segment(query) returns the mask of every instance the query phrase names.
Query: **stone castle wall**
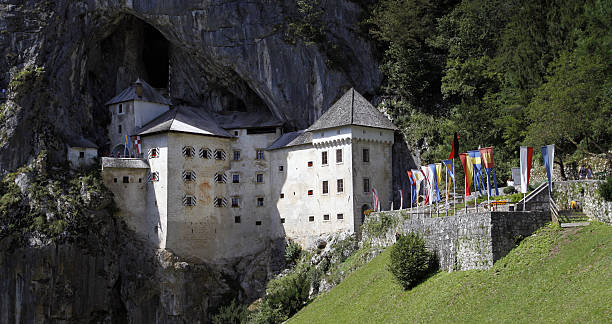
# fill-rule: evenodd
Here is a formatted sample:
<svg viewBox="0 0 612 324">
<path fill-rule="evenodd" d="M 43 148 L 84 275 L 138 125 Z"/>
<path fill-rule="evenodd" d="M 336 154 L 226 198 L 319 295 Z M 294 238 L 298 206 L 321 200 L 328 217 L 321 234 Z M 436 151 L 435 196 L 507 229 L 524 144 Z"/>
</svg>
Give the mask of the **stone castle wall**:
<svg viewBox="0 0 612 324">
<path fill-rule="evenodd" d="M 553 196 L 555 201 L 560 209 L 568 209 L 571 201 L 578 201 L 578 207 L 591 219 L 600 221 L 605 223 L 612 224 L 612 202 L 605 201 L 597 192 L 599 185 L 602 181 L 594 180 L 577 180 L 575 181 L 560 181 L 554 182 L 553 189 Z"/>
<path fill-rule="evenodd" d="M 521 212 L 484 212 L 445 217 L 431 217 L 421 214 L 411 214 L 406 210 L 393 211 L 374 213 L 368 216 L 362 228 L 363 242 L 368 242 L 376 246 L 389 246 L 394 243 L 396 234 L 405 234 L 411 232 L 420 233 L 425 238 L 427 246 L 437 253 L 441 269 L 449 271 L 457 270 L 486 269 L 490 268 L 494 262 L 506 255 L 519 241 L 550 221 L 550 212 L 535 211 Z"/>
</svg>

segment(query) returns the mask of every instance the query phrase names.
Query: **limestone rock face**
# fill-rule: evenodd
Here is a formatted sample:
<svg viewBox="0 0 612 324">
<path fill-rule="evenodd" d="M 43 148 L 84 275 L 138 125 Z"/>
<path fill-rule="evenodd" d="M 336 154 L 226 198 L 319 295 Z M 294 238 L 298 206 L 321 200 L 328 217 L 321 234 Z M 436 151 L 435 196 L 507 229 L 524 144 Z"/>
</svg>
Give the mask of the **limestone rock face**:
<svg viewBox="0 0 612 324">
<path fill-rule="evenodd" d="M 292 32 L 291 26 L 303 21 L 295 0 L 272 1 L 268 0 L 80 0 L 35 1 L 13 0 L 0 2 L 0 89 L 8 89 L 8 100 L 0 117 L 6 128 L 0 136 L 0 170 L 14 170 L 43 149 L 62 151 L 65 138 L 82 134 L 103 146 L 106 140 L 104 130 L 110 119 L 103 103 L 140 76 L 157 88 L 166 88 L 175 103 L 186 103 L 217 111 L 225 110 L 270 111 L 292 128 L 303 128 L 309 125 L 351 86 L 370 98 L 381 79 L 371 45 L 363 35 L 358 24 L 363 13 L 357 2 L 342 0 L 324 2 L 314 23 L 324 34 L 312 43 Z M 29 68 L 37 73 L 21 73 Z"/>
</svg>

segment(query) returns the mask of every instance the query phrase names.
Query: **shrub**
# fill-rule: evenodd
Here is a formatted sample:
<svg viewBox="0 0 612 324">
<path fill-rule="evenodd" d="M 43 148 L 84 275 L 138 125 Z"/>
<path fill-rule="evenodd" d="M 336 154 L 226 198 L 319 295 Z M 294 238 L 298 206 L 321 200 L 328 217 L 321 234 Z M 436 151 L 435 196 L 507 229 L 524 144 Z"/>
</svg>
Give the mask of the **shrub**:
<svg viewBox="0 0 612 324">
<path fill-rule="evenodd" d="M 507 186 L 509 187 L 504 188 L 503 193 L 507 195 L 514 194 L 518 192 L 515 187 L 511 186 Z"/>
<path fill-rule="evenodd" d="M 598 190 L 599 194 L 604 200 L 608 201 L 612 201 L 612 177 L 608 177 L 607 180 L 599 185 Z"/>
<path fill-rule="evenodd" d="M 235 324 L 246 323 L 248 312 L 245 306 L 237 303 L 233 300 L 229 305 L 221 307 L 218 313 L 213 317 L 212 322 L 215 324 Z"/>
<path fill-rule="evenodd" d="M 423 238 L 419 235 L 415 233 L 410 233 L 407 235 L 400 235 L 396 243 L 391 248 L 390 257 L 390 261 L 388 265 L 388 269 L 394 276 L 400 285 L 405 289 L 411 289 L 427 277 L 431 273 L 437 270 L 437 259 L 434 253 L 427 251 Z"/>
<path fill-rule="evenodd" d="M 285 260 L 288 266 L 290 266 L 294 264 L 298 261 L 300 257 L 302 252 L 302 247 L 301 249 L 300 245 L 293 241 L 288 241 L 287 245 L 285 249 Z"/>
</svg>

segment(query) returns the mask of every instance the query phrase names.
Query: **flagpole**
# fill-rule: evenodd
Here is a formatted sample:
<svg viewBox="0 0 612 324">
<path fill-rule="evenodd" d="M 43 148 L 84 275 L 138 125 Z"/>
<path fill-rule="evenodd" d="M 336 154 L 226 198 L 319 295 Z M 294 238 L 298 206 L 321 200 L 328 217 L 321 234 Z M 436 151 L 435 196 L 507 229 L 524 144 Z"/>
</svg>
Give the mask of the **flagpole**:
<svg viewBox="0 0 612 324">
<path fill-rule="evenodd" d="M 454 215 L 456 215 L 456 174 L 454 168 L 454 163 L 455 159 L 453 156 L 453 174 L 455 178 L 453 180 L 453 201 L 454 211 Z"/>
<path fill-rule="evenodd" d="M 476 182 L 474 183 L 475 195 L 475 211 L 478 212 L 477 203 L 478 193 L 476 189 L 477 183 L 476 176 L 476 169 L 473 165 L 473 180 L 475 180 Z"/>
<path fill-rule="evenodd" d="M 446 216 L 448 216 L 448 212 L 449 206 L 448 202 L 449 194 L 448 177 L 448 172 L 449 171 L 445 170 L 446 172 L 445 182 L 446 188 L 446 205 L 445 203 L 446 211 Z M 447 168 L 446 164 L 444 164 L 444 167 Z"/>
<path fill-rule="evenodd" d="M 490 190 L 491 192 L 490 183 L 490 177 L 488 173 L 487 180 L 487 187 L 488 201 L 488 205 L 489 211 L 491 211 L 490 198 Z"/>
</svg>

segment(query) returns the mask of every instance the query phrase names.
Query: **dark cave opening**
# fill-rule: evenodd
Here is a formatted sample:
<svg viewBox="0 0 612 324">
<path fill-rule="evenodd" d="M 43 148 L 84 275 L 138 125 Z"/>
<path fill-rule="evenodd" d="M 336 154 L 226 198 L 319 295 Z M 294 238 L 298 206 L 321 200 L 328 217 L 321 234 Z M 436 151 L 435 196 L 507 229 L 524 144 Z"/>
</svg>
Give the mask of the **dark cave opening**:
<svg viewBox="0 0 612 324">
<path fill-rule="evenodd" d="M 168 88 L 169 72 L 169 42 L 159 31 L 150 25 L 145 23 L 143 33 L 142 59 L 150 85 L 156 88 Z"/>
</svg>

